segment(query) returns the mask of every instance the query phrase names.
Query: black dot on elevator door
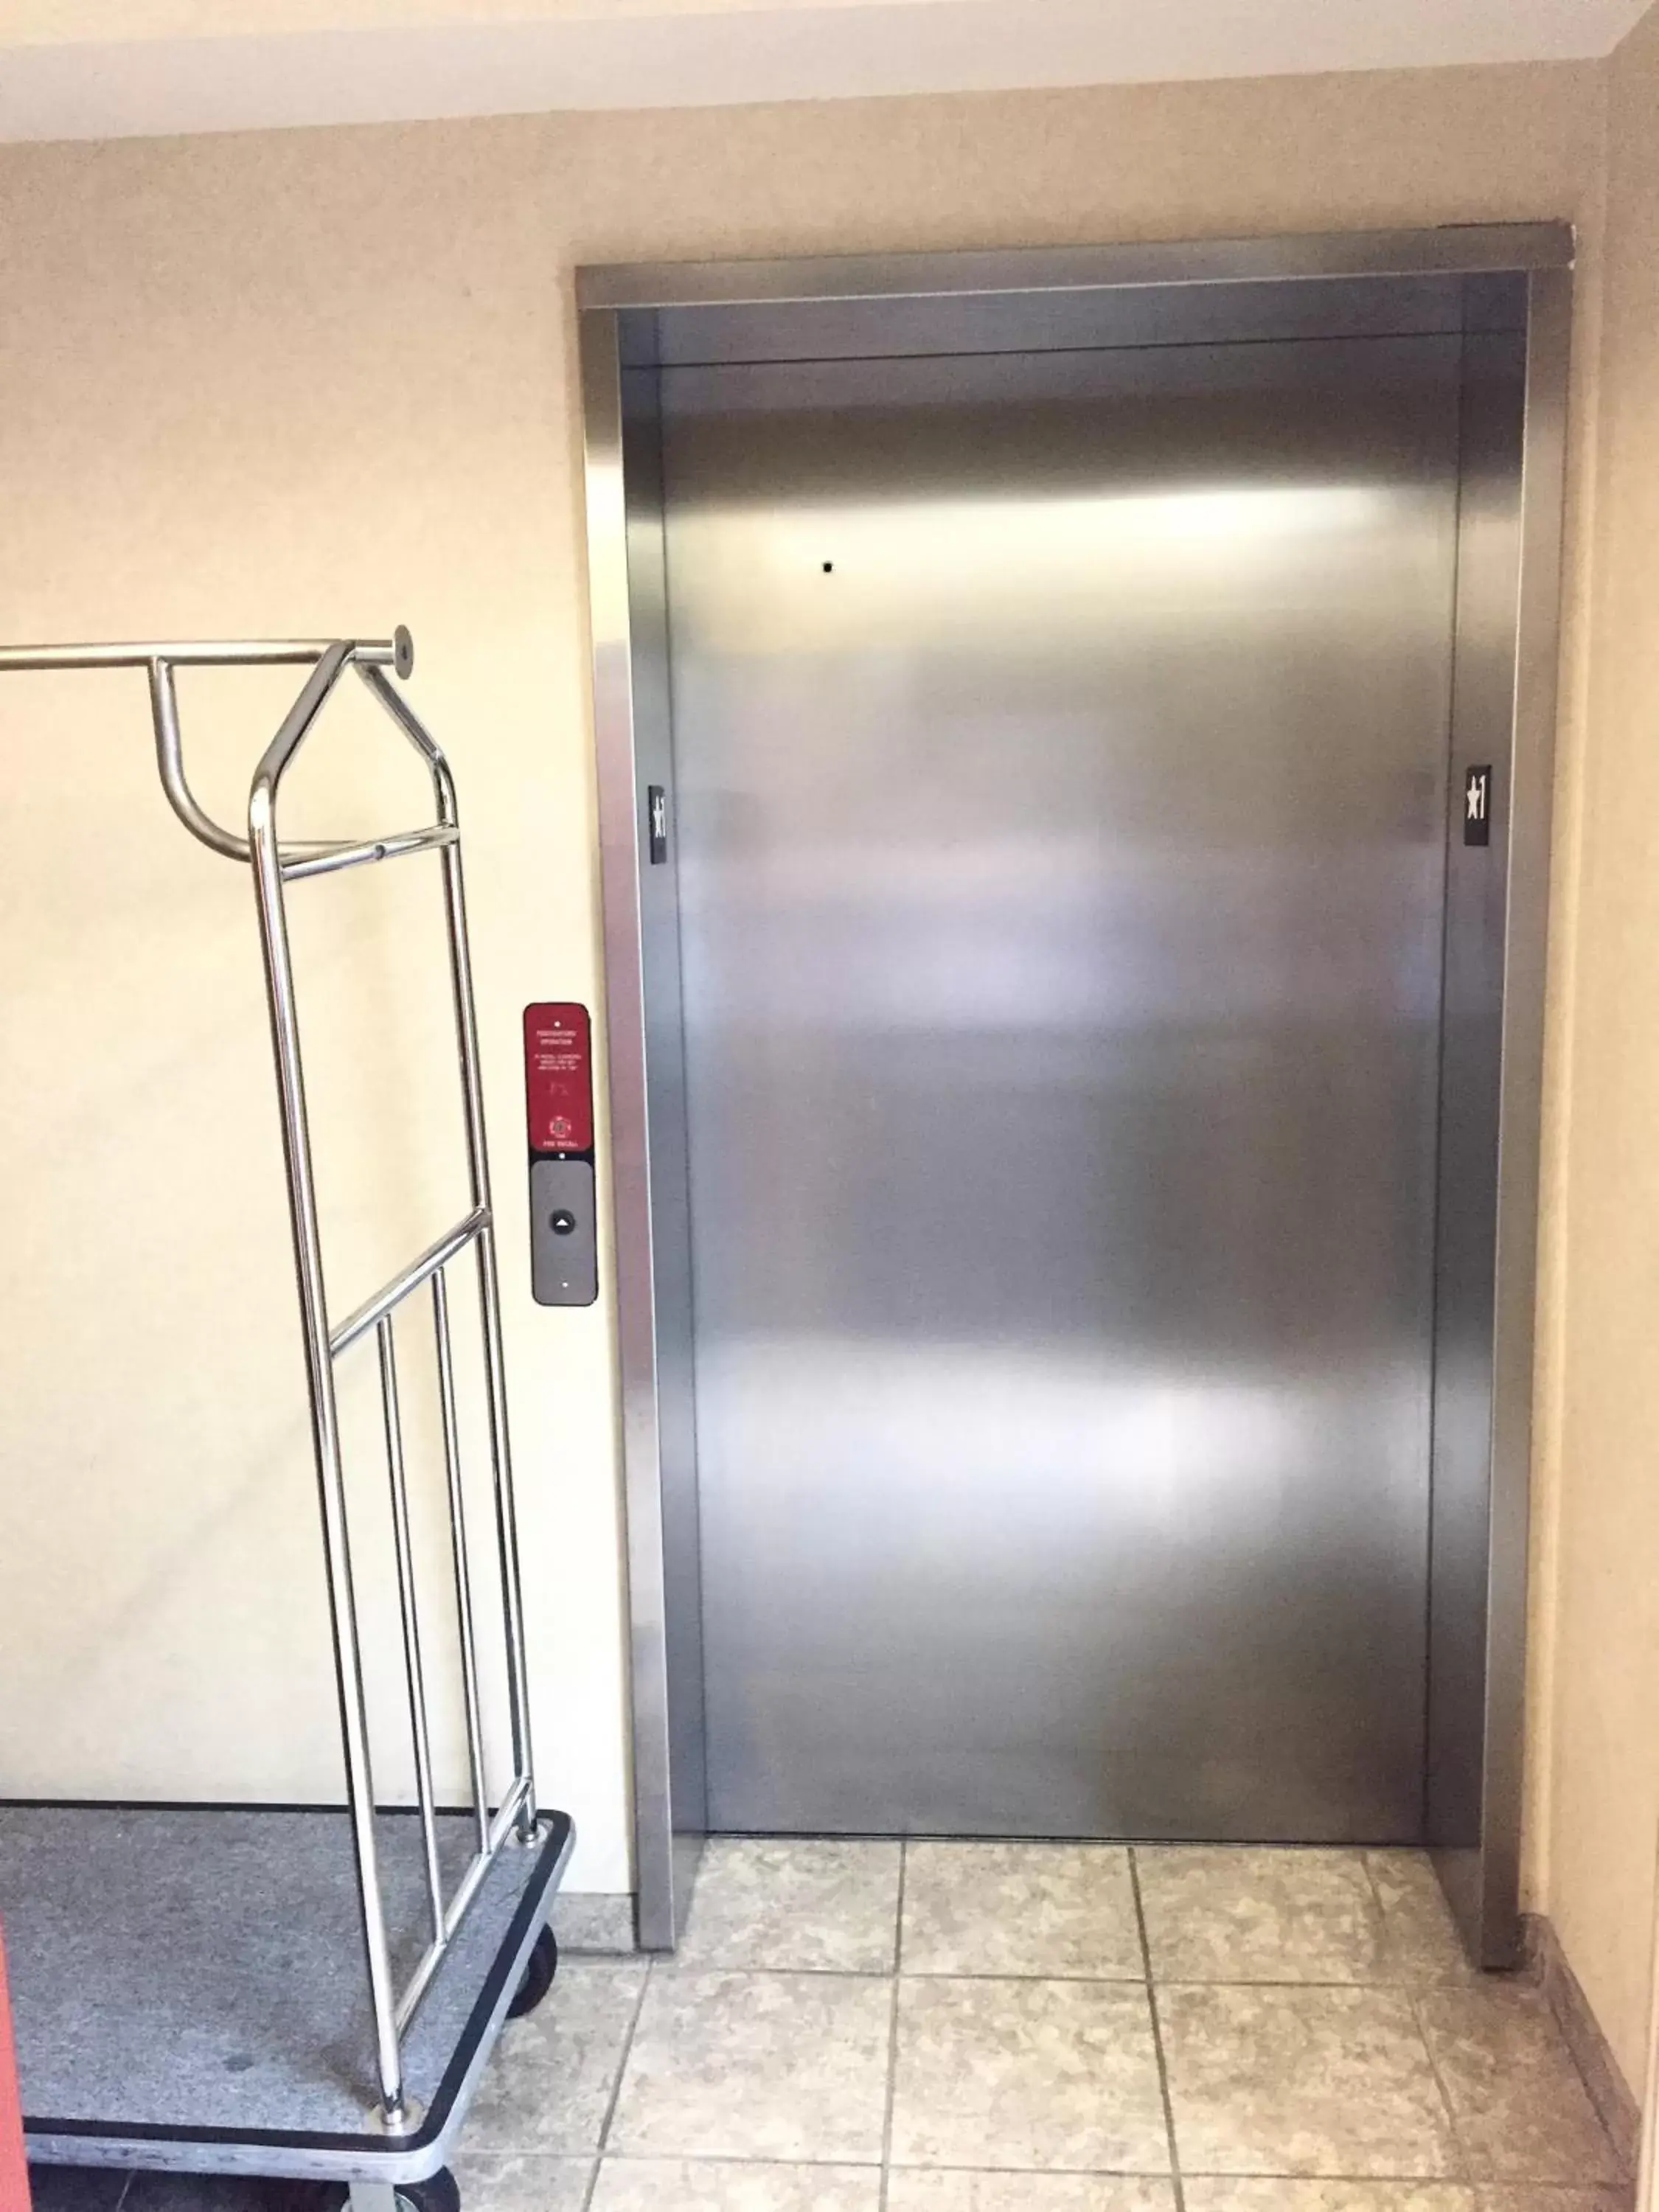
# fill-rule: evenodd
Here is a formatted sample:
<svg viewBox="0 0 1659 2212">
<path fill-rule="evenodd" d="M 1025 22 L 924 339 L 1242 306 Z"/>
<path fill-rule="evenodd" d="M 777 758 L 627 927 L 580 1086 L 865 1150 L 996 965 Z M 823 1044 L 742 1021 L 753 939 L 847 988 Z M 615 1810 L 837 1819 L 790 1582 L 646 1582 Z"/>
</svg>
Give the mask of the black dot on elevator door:
<svg viewBox="0 0 1659 2212">
<path fill-rule="evenodd" d="M 832 573 L 834 565 L 831 561 L 825 561 L 822 563 L 823 572 L 827 574 Z"/>
</svg>

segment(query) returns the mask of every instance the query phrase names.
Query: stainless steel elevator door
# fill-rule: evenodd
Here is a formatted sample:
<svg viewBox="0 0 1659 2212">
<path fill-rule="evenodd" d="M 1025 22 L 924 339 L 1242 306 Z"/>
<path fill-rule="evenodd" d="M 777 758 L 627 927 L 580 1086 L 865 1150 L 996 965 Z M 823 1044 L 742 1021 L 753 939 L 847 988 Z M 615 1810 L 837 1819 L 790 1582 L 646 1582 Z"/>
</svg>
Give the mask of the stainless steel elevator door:
<svg viewBox="0 0 1659 2212">
<path fill-rule="evenodd" d="M 686 1034 L 711 1826 L 726 1830 L 1408 1840 L 1422 1825 L 1436 1085 L 1456 471 L 1457 341 L 1431 337 L 669 370 L 662 387 Z"/>
</svg>

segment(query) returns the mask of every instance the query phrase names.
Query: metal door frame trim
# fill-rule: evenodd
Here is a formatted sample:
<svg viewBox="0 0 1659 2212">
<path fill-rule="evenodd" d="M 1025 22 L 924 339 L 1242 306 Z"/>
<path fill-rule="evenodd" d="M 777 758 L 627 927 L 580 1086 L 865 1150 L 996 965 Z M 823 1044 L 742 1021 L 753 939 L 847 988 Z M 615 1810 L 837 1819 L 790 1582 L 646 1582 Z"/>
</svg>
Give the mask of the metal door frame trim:
<svg viewBox="0 0 1659 2212">
<path fill-rule="evenodd" d="M 1477 1883 L 1456 1899 L 1471 1943 L 1491 1966 L 1510 1963 L 1518 1917 L 1545 986 L 1574 235 L 1570 224 L 1454 225 L 1423 229 L 1067 248 L 605 266 L 577 271 L 602 887 L 623 1492 L 626 1521 L 636 1929 L 642 1949 L 672 1949 L 686 1906 L 689 1874 L 672 1828 L 662 1504 L 626 500 L 623 464 L 623 322 L 632 312 L 678 307 L 1393 276 L 1525 275 L 1529 280 L 1502 1047 L 1493 1368 L 1485 1823 Z"/>
<path fill-rule="evenodd" d="M 583 314 L 611 309 L 772 303 L 836 299 L 940 296 L 991 292 L 1029 292 L 1364 276 L 1497 274 L 1571 268 L 1574 254 L 1573 230 L 1565 223 L 1448 226 L 1438 228 L 1066 248 L 608 265 L 576 271 L 576 303 Z"/>
<path fill-rule="evenodd" d="M 1555 746 L 1559 706 L 1563 548 L 1572 305 L 1571 270 L 1534 270 L 1528 282 L 1525 390 L 1500 1060 L 1492 1378 L 1492 1419 L 1483 1800 L 1490 1813 L 1468 1903 L 1449 1885 L 1471 1939 L 1489 1966 L 1520 1965 L 1520 1898 L 1542 1103 Z"/>
</svg>

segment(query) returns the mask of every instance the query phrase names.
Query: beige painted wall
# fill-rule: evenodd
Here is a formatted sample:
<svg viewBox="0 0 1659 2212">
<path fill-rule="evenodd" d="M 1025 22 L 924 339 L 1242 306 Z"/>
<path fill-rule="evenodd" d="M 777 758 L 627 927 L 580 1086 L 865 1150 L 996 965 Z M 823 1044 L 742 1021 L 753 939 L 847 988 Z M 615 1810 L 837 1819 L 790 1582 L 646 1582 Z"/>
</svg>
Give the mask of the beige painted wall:
<svg viewBox="0 0 1659 2212">
<path fill-rule="evenodd" d="M 1604 125 L 1602 72 L 1579 66 L 426 126 L 0 151 L 0 633 L 18 636 L 415 627 L 422 656 L 414 691 L 456 760 L 471 841 L 487 1074 L 504 1212 L 507 1311 L 543 1768 L 584 1832 L 575 1887 L 623 1887 L 628 1875 L 611 1316 L 540 1311 L 526 1292 L 515 1019 L 526 998 L 599 994 L 570 270 L 578 264 L 641 258 L 1012 245 L 1565 216 L 1584 225 L 1592 343 Z M 182 838 L 152 787 L 141 690 L 28 678 L 5 691 L 0 879 L 8 951 L 3 1144 L 14 1172 L 1 1320 L 15 1379 L 0 1405 L 10 1498 L 0 1558 L 0 1788 L 307 1796 L 328 1789 L 327 1696 L 277 1173 L 246 883 Z M 406 984 L 416 891 L 399 887 L 389 924 L 342 885 L 343 934 L 306 933 L 344 1298 L 437 1224 L 438 1055 Z M 312 819 L 412 813 L 415 787 L 352 738 L 338 767 L 315 773 Z M 274 697 L 215 695 L 205 781 L 229 805 Z M 1609 915 L 1605 1054 L 1619 1024 L 1612 957 L 1638 891 L 1632 851 L 1625 904 Z M 1571 679 L 1564 754 L 1570 857 L 1576 850 L 1577 678 Z M 1640 1176 L 1637 1115 L 1602 1142 Z M 1545 1621 L 1536 1647 L 1541 1729 L 1554 1649 Z M 1557 1312 L 1563 1283 L 1551 1230 L 1545 1296 Z M 1618 1237 L 1616 1177 L 1604 1159 L 1607 1236 Z"/>
<path fill-rule="evenodd" d="M 1608 190 L 1589 704 L 1571 952 L 1570 1039 L 1564 1039 L 1566 1244 L 1559 1335 L 1558 1587 L 1550 1782 L 1550 1911 L 1631 2085 L 1640 2089 L 1644 2057 L 1659 1787 L 1659 1548 L 1654 1336 L 1659 1306 L 1659 968 L 1653 953 L 1659 939 L 1659 12 L 1651 13 L 1614 59 L 1610 82 Z"/>
</svg>

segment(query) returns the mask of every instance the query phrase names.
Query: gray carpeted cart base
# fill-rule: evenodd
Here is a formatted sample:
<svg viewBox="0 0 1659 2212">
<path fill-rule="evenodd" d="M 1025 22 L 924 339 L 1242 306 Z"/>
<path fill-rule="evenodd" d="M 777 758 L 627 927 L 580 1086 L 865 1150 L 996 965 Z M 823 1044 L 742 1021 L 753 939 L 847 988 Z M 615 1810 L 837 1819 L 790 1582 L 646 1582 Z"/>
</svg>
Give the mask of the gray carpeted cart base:
<svg viewBox="0 0 1659 2212">
<path fill-rule="evenodd" d="M 378 2127 L 370 2016 L 346 1816 L 331 1811 L 0 1805 L 0 1921 L 8 1953 L 28 2154 L 41 2162 L 385 2183 L 419 2180 L 447 2164 L 468 2104 L 547 1917 L 573 1840 L 568 1817 L 547 1814 L 533 1844 L 507 1846 L 491 1869 L 404 2039 L 406 2087 L 422 2111 L 416 2130 L 394 2137 Z M 417 1820 L 394 1813 L 380 1820 L 386 1913 L 399 1987 L 419 1956 L 429 1931 Z M 468 1860 L 477 1833 L 469 1816 L 442 1815 L 439 1832 L 450 1882 Z"/>
</svg>

